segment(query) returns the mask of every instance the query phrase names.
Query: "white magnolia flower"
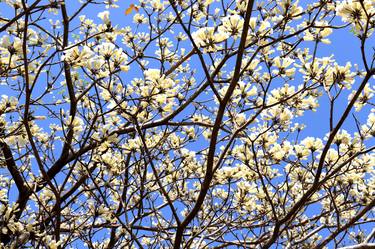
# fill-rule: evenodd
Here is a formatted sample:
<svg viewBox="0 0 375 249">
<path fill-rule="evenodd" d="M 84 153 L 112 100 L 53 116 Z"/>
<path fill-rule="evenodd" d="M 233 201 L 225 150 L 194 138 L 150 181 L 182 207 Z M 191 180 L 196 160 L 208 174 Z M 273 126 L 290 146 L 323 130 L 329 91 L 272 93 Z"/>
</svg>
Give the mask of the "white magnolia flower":
<svg viewBox="0 0 375 249">
<path fill-rule="evenodd" d="M 102 11 L 104 12 L 100 12 L 97 16 L 106 24 L 109 24 L 110 23 L 110 19 L 109 18 L 110 14 L 109 11 Z"/>
<path fill-rule="evenodd" d="M 234 38 L 237 38 L 241 36 L 244 23 L 244 21 L 242 17 L 238 15 L 232 15 L 228 16 L 225 16 L 222 20 L 222 24 L 223 25 L 219 26 L 219 31 L 225 33 L 226 33 Z"/>
<path fill-rule="evenodd" d="M 207 52 L 212 52 L 217 50 L 221 48 L 217 44 L 222 42 L 227 39 L 230 36 L 221 30 L 218 30 L 218 32 L 215 32 L 215 28 L 213 27 L 204 27 L 192 33 L 192 36 L 197 46 L 203 48 Z"/>
</svg>

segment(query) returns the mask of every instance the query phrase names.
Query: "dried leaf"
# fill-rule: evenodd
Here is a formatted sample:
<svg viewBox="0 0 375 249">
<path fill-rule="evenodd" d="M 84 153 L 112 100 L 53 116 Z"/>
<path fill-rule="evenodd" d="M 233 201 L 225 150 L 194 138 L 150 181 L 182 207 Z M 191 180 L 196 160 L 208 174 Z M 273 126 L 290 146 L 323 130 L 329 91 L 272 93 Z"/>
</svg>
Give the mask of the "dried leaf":
<svg viewBox="0 0 375 249">
<path fill-rule="evenodd" d="M 139 7 L 135 6 L 134 4 L 130 4 L 130 5 L 125 11 L 125 15 L 129 15 L 134 9 L 137 13 L 139 11 Z"/>
</svg>

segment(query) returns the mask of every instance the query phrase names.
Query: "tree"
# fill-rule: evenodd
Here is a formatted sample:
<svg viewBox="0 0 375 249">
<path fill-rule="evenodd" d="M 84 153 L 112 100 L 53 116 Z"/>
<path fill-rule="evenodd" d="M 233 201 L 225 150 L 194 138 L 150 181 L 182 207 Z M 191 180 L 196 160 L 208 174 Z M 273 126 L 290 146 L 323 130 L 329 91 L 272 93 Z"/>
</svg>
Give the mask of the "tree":
<svg viewBox="0 0 375 249">
<path fill-rule="evenodd" d="M 375 126 L 374 91 L 375 59 L 374 46 L 375 0 L 330 0 L 308 1 L 274 0 L 185 0 L 122 2 L 115 0 L 82 0 L 78 2 L 59 0 L 3 0 L 0 4 L 0 73 L 1 77 L 0 126 L 0 241 L 3 248 L 267 248 L 279 246 L 284 248 L 374 248 L 375 165 L 374 146 Z M 340 35 L 357 47 L 356 51 L 340 51 L 351 58 L 344 63 L 324 52 L 333 38 Z M 122 12 L 121 20 L 111 17 L 119 8 Z"/>
</svg>

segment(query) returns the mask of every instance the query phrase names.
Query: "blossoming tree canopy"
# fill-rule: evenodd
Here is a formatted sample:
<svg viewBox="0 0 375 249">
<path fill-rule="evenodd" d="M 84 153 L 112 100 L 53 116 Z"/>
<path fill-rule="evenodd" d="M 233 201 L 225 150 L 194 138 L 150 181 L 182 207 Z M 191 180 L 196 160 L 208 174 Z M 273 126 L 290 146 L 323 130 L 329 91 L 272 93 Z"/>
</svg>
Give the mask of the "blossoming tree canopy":
<svg viewBox="0 0 375 249">
<path fill-rule="evenodd" d="M 0 7 L 0 248 L 294 248 L 374 248 L 375 244 L 375 143 L 374 77 L 375 73 L 375 0 L 317 0 L 313 1 L 271 0 L 137 0 L 131 2 L 112 0 L 1 0 Z"/>
</svg>

